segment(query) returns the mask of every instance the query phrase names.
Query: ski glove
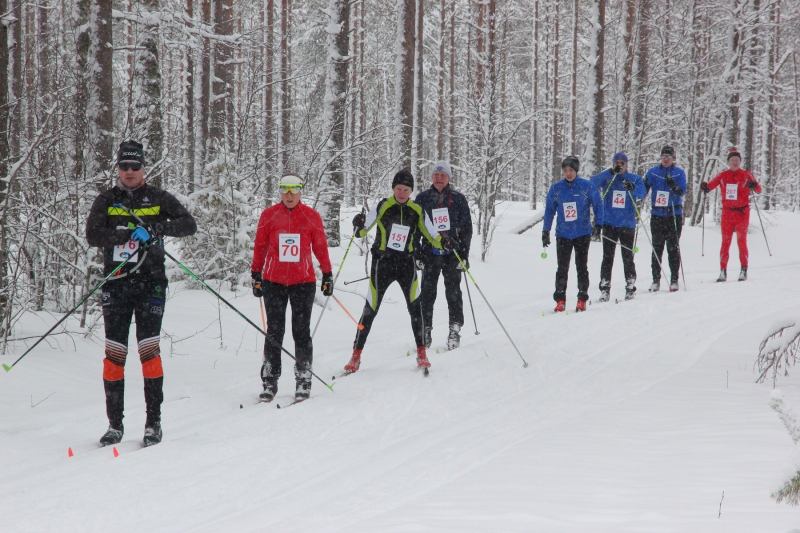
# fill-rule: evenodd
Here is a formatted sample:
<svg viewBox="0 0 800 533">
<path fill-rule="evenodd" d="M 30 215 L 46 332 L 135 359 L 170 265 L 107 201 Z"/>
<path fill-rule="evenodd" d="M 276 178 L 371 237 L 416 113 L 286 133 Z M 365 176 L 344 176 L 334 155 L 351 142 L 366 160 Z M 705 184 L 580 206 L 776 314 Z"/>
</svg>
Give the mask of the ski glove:
<svg viewBox="0 0 800 533">
<path fill-rule="evenodd" d="M 442 235 L 441 238 L 442 249 L 448 251 L 459 250 L 458 242 L 453 238 L 448 235 Z"/>
<path fill-rule="evenodd" d="M 619 166 L 615 166 L 612 170 L 613 174 L 620 174 L 622 169 L 622 167 L 618 165 Z"/>
<path fill-rule="evenodd" d="M 546 231 L 542 231 L 542 243 L 544 248 L 548 247 L 551 243 L 550 236 L 550 232 Z"/>
<path fill-rule="evenodd" d="M 677 192 L 678 188 L 676 181 L 670 176 L 669 175 L 665 178 L 665 182 L 670 189 L 676 192 Z"/>
<path fill-rule="evenodd" d="M 707 182 L 701 182 L 700 185 L 701 190 L 706 194 L 710 192 L 710 189 Z"/>
<path fill-rule="evenodd" d="M 138 227 L 133 232 L 131 236 L 132 239 L 138 241 L 143 244 L 148 243 L 151 238 L 149 234 L 146 229 L 142 227 Z"/>
<path fill-rule="evenodd" d="M 747 181 L 746 184 L 747 187 L 752 190 L 755 190 L 758 185 L 758 183 L 754 181 Z"/>
<path fill-rule="evenodd" d="M 469 269 L 469 262 L 467 258 L 462 258 L 462 261 L 458 263 L 457 267 L 456 265 L 456 270 L 460 271 L 464 271 Z"/>
<path fill-rule="evenodd" d="M 365 228 L 366 217 L 363 213 L 359 213 L 354 216 L 352 223 L 353 222 L 354 233 L 358 234 L 362 230 Z"/>
<path fill-rule="evenodd" d="M 633 182 L 626 180 L 624 181 L 623 182 L 623 187 L 626 191 L 630 191 L 634 190 L 635 186 Z"/>
<path fill-rule="evenodd" d="M 602 232 L 602 226 L 598 225 L 595 225 L 591 240 L 595 242 L 599 242 L 601 240 Z"/>
<path fill-rule="evenodd" d="M 253 280 L 253 284 L 252 291 L 254 296 L 260 299 L 263 295 L 261 284 L 262 282 L 262 276 L 261 272 L 251 271 L 251 277 Z"/>
<path fill-rule="evenodd" d="M 333 282 L 332 273 L 322 273 L 322 280 L 320 288 L 323 295 L 328 296 L 333 295 Z"/>
</svg>

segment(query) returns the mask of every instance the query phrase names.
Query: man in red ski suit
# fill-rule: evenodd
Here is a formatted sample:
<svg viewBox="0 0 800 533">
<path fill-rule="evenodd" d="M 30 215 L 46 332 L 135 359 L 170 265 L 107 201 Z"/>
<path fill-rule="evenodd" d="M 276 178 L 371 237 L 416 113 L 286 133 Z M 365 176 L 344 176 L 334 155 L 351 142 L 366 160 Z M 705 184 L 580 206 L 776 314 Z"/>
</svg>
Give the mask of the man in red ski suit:
<svg viewBox="0 0 800 533">
<path fill-rule="evenodd" d="M 303 180 L 295 175 L 286 175 L 280 181 L 281 202 L 263 211 L 257 227 L 251 271 L 254 297 L 263 297 L 267 316 L 267 331 L 261 375 L 264 389 L 260 396 L 261 401 L 271 402 L 277 392 L 278 380 L 281 374 L 281 348 L 285 331 L 286 306 L 290 302 L 292 311 L 292 333 L 295 343 L 296 400 L 300 401 L 308 398 L 310 394 L 313 351 L 310 324 L 316 286 L 316 277 L 311 254 L 317 256 L 322 274 L 321 291 L 326 295 L 332 294 L 332 269 L 328 253 L 327 240 L 321 216 L 317 211 L 301 202 Z"/>
<path fill-rule="evenodd" d="M 708 183 L 701 183 L 701 188 L 706 194 L 717 187 L 721 187 L 723 209 L 721 219 L 722 243 L 720 253 L 720 264 L 721 270 L 717 282 L 723 282 L 727 281 L 727 265 L 729 257 L 729 249 L 732 241 L 733 231 L 737 234 L 741 270 L 738 280 L 743 281 L 747 280 L 748 258 L 747 237 L 750 210 L 749 203 L 751 191 L 761 192 L 761 187 L 750 172 L 741 168 L 741 153 L 734 147 L 729 153 L 727 158 L 729 169 L 720 173 Z"/>
</svg>

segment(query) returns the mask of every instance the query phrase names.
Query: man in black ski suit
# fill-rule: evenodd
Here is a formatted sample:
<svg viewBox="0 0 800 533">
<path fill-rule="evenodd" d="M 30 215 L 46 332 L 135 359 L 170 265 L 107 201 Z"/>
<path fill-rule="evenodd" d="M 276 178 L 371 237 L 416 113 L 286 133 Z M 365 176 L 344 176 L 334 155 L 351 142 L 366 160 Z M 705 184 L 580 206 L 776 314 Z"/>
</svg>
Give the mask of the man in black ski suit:
<svg viewBox="0 0 800 533">
<path fill-rule="evenodd" d="M 87 220 L 86 237 L 89 245 L 103 248 L 105 275 L 109 274 L 124 261 L 129 260 L 102 288 L 102 303 L 105 326 L 105 354 L 103 374 L 109 428 L 99 441 L 102 446 L 119 443 L 123 437 L 124 376 L 129 330 L 132 318 L 135 313 L 138 351 L 142 366 L 147 414 L 143 444 L 150 445 L 161 441 L 161 404 L 163 400 L 163 375 L 159 342 L 167 288 L 162 236 L 180 237 L 195 234 L 197 227 L 195 221 L 183 205 L 170 194 L 145 182 L 145 160 L 143 146 L 136 141 L 125 141 L 120 146 L 118 154 L 118 178 L 115 186 L 99 195 L 94 201 Z M 133 215 L 137 216 L 144 224 L 139 223 Z"/>
<path fill-rule="evenodd" d="M 420 295 L 424 324 L 425 344 L 429 349 L 432 343 L 432 325 L 434 304 L 437 296 L 437 290 L 440 272 L 444 279 L 445 293 L 449 314 L 448 350 L 457 349 L 460 344 L 460 330 L 464 323 L 462 292 L 460 288 L 463 268 L 454 252 L 449 250 L 440 250 L 432 246 L 424 239 L 420 239 L 420 246 L 416 250 L 415 258 L 418 266 L 424 269 Z M 432 174 L 432 186 L 418 194 L 415 201 L 428 215 L 437 231 L 442 235 L 449 235 L 456 243 L 456 250 L 468 269 L 468 259 L 473 229 L 471 215 L 468 203 L 464 195 L 457 191 L 450 185 L 451 171 L 449 163 L 445 161 L 440 161 L 435 164 Z"/>
</svg>

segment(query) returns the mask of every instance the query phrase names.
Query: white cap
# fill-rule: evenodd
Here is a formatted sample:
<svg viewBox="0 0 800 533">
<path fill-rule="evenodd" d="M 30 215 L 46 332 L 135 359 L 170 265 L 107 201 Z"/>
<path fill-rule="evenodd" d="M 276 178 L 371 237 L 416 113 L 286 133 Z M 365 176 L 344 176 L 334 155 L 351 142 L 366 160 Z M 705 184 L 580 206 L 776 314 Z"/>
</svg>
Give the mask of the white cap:
<svg viewBox="0 0 800 533">
<path fill-rule="evenodd" d="M 278 186 L 287 185 L 299 185 L 303 187 L 304 183 L 302 178 L 294 174 L 285 174 L 281 179 Z"/>
<path fill-rule="evenodd" d="M 437 172 L 437 171 L 446 173 L 450 179 L 452 179 L 452 175 L 450 166 L 448 162 L 443 160 L 440 160 L 435 164 L 431 173 Z"/>
</svg>

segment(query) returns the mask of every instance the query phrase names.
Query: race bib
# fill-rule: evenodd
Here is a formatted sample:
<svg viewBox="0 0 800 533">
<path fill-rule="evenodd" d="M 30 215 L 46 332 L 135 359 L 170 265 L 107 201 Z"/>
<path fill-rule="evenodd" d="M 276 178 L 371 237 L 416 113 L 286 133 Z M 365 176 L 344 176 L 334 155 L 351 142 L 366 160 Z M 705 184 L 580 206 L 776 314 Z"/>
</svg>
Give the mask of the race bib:
<svg viewBox="0 0 800 533">
<path fill-rule="evenodd" d="M 656 207 L 667 207 L 669 202 L 669 191 L 656 191 L 656 195 L 655 204 Z"/>
<path fill-rule="evenodd" d="M 612 204 L 612 208 L 624 208 L 626 200 L 625 191 L 613 191 L 614 193 Z"/>
<path fill-rule="evenodd" d="M 564 218 L 565 222 L 569 222 L 577 220 L 578 216 L 577 215 L 577 202 L 566 202 L 563 204 L 564 214 Z"/>
<path fill-rule="evenodd" d="M 131 239 L 128 243 L 114 246 L 113 261 L 118 262 L 122 262 L 128 259 L 128 263 L 134 263 L 138 262 L 138 256 L 139 242 Z"/>
<path fill-rule="evenodd" d="M 725 192 L 725 200 L 738 200 L 738 184 L 727 184 Z"/>
<path fill-rule="evenodd" d="M 410 230 L 410 227 L 398 224 L 393 224 L 390 233 L 388 241 L 388 248 L 397 251 L 404 251 Z"/>
<path fill-rule="evenodd" d="M 434 225 L 438 231 L 447 231 L 451 228 L 450 223 L 448 208 L 440 208 L 432 210 L 432 219 Z"/>
<path fill-rule="evenodd" d="M 300 262 L 300 234 L 279 234 L 279 262 Z"/>
</svg>

